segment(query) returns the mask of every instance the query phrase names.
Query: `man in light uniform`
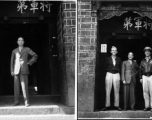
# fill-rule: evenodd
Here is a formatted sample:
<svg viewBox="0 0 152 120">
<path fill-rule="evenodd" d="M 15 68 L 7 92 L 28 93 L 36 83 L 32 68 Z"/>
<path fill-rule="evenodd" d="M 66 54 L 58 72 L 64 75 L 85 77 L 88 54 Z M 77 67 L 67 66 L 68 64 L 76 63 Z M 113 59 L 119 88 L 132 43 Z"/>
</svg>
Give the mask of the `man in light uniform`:
<svg viewBox="0 0 152 120">
<path fill-rule="evenodd" d="M 107 71 L 105 79 L 106 95 L 106 101 L 105 108 L 101 109 L 104 111 L 108 109 L 109 109 L 110 105 L 110 95 L 112 86 L 113 84 L 114 90 L 114 105 L 116 108 L 116 109 L 120 111 L 122 109 L 119 106 L 119 94 L 120 84 L 120 80 L 121 64 L 121 59 L 115 55 L 118 53 L 118 52 L 116 47 L 114 46 L 112 46 L 111 51 L 111 53 L 112 55 L 106 59 L 106 71 Z"/>
<path fill-rule="evenodd" d="M 36 63 L 37 55 L 37 54 L 33 52 L 30 48 L 22 46 L 24 45 L 24 39 L 21 37 L 19 37 L 17 41 L 19 47 L 15 49 L 12 51 L 11 60 L 11 75 L 14 76 L 14 97 L 15 103 L 14 101 L 14 106 L 19 105 L 20 89 L 20 84 L 18 83 L 21 83 L 22 89 L 23 94 L 25 102 L 25 106 L 28 107 L 29 105 L 28 88 L 28 76 L 29 72 L 28 65 L 32 65 L 35 61 Z M 29 61 L 28 59 L 28 55 L 31 55 L 32 57 Z"/>
<path fill-rule="evenodd" d="M 150 110 L 149 109 L 150 107 L 152 113 L 152 60 L 150 54 L 151 56 L 151 48 L 149 47 L 145 47 L 144 50 L 145 54 L 145 58 L 141 61 L 140 68 L 140 82 L 142 83 L 143 91 L 143 95 L 145 103 L 145 106 L 144 111 Z"/>
</svg>

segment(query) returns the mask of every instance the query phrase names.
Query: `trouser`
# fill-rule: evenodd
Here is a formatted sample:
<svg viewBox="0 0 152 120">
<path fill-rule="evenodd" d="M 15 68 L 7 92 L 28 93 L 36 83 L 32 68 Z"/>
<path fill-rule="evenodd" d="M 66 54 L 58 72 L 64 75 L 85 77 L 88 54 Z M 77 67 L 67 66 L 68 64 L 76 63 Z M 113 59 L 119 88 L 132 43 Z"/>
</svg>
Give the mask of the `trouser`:
<svg viewBox="0 0 152 120">
<path fill-rule="evenodd" d="M 126 108 L 127 110 L 128 104 L 129 102 L 130 104 L 130 108 L 132 108 L 133 110 L 135 103 L 135 84 L 132 79 L 131 82 L 129 84 L 125 84 L 123 85 L 124 87 L 124 108 Z"/>
<path fill-rule="evenodd" d="M 151 107 L 152 109 L 152 75 L 148 77 L 144 75 L 142 77 L 143 81 L 143 85 L 142 83 L 143 89 L 143 93 L 145 104 L 145 108 L 147 108 Z"/>
<path fill-rule="evenodd" d="M 119 106 L 119 96 L 120 82 L 120 74 L 118 73 L 114 74 L 107 72 L 105 81 L 106 89 L 106 107 L 109 107 L 110 105 L 110 96 L 112 85 L 113 83 L 114 91 L 114 106 L 117 107 Z"/>
<path fill-rule="evenodd" d="M 21 82 L 22 91 L 25 103 L 25 104 L 29 104 L 28 89 L 28 75 L 27 74 L 23 74 L 19 73 L 19 74 L 14 76 L 14 97 L 15 103 L 19 103 L 20 93 L 20 84 Z"/>
</svg>

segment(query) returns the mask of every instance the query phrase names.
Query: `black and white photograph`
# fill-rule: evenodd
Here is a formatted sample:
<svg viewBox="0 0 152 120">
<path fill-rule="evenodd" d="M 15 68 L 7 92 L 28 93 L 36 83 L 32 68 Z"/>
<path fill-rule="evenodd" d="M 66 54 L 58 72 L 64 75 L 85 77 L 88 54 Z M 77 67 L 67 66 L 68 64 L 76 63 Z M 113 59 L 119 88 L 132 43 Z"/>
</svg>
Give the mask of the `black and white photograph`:
<svg viewBox="0 0 152 120">
<path fill-rule="evenodd" d="M 82 0 L 78 0 L 78 37 L 77 41 L 78 45 L 78 91 L 77 95 L 78 99 L 78 119 L 90 118 L 107 119 L 107 118 L 114 119 L 127 119 L 142 118 L 147 119 L 152 118 L 152 50 L 152 1 L 132 0 L 125 1 L 125 0 Z"/>
<path fill-rule="evenodd" d="M 17 0 L 15 1 L 0 1 L 0 64 L 0 120 L 45 120 L 72 120 L 76 119 L 75 110 L 75 91 L 75 72 L 76 52 L 75 48 L 76 44 L 76 8 L 77 0 L 65 0 L 61 1 L 51 0 L 45 1 L 47 0 Z"/>
</svg>

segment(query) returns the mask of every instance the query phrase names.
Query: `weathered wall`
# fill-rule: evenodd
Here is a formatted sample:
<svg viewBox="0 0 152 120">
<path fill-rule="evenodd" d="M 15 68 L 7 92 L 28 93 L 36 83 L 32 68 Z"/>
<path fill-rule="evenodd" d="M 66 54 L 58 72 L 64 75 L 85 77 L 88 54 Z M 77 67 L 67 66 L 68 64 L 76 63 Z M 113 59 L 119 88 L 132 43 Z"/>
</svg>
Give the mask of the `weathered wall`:
<svg viewBox="0 0 152 120">
<path fill-rule="evenodd" d="M 58 39 L 59 57 L 59 64 L 60 68 L 59 73 L 60 74 L 59 76 L 62 82 L 61 85 L 61 94 L 62 102 L 69 106 L 74 106 L 75 102 L 74 103 L 75 99 L 75 43 L 76 35 L 75 37 L 76 17 L 76 6 L 75 2 L 62 2 L 60 6 L 60 8 L 58 16 Z"/>
<path fill-rule="evenodd" d="M 94 95 L 95 77 L 95 67 L 96 57 L 95 59 L 96 51 L 96 34 L 97 18 L 91 16 L 91 1 L 86 2 L 88 1 L 82 2 L 83 1 L 78 1 L 78 42 L 78 111 L 86 111 L 90 112 L 94 110 Z"/>
</svg>

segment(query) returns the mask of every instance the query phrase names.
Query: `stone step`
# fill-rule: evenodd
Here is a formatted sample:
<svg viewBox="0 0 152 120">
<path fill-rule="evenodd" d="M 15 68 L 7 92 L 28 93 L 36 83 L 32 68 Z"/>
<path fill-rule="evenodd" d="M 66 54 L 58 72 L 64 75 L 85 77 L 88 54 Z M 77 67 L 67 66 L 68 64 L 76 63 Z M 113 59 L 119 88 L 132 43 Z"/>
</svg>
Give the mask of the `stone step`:
<svg viewBox="0 0 152 120">
<path fill-rule="evenodd" d="M 8 115 L 10 116 L 6 115 L 2 115 L 0 116 L 0 120 L 76 120 L 75 117 L 76 119 L 75 115 L 67 115 L 60 114 L 56 115 Z"/>
<path fill-rule="evenodd" d="M 42 95 L 30 95 L 29 97 L 30 101 L 30 105 L 29 107 L 25 107 L 23 98 L 21 95 L 20 100 L 20 105 L 16 106 L 13 106 L 14 98 L 13 96 L 0 96 L 0 115 L 42 115 L 59 114 L 74 114 L 74 107 L 69 107 L 64 105 L 60 103 L 60 96 L 56 96 Z"/>
<path fill-rule="evenodd" d="M 112 118 L 152 118 L 152 112 L 148 111 L 136 110 L 138 111 L 129 111 L 131 110 L 125 111 L 117 111 L 113 110 L 111 111 L 107 111 L 91 112 L 78 112 L 78 118 L 109 118 L 107 119 Z"/>
<path fill-rule="evenodd" d="M 23 106 L 25 105 L 14 106 L 16 107 L 12 106 L 0 107 L 0 115 L 42 115 L 46 114 L 44 115 L 49 114 L 74 114 L 74 107 L 69 107 L 62 105 L 58 104 L 54 105 L 43 105 L 39 104 L 41 105 L 32 105 L 28 107 Z"/>
</svg>

